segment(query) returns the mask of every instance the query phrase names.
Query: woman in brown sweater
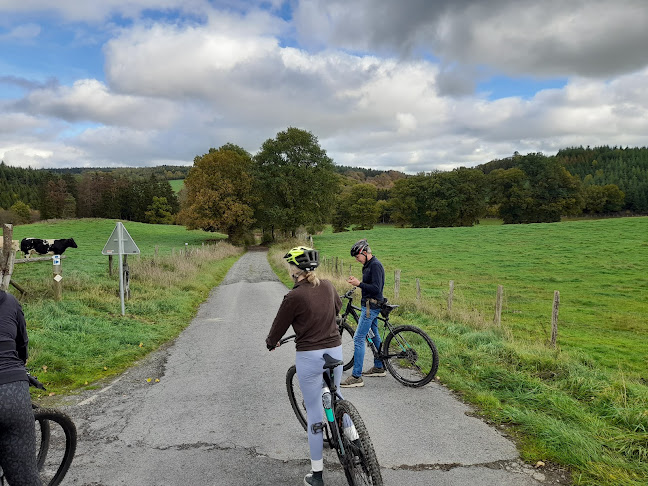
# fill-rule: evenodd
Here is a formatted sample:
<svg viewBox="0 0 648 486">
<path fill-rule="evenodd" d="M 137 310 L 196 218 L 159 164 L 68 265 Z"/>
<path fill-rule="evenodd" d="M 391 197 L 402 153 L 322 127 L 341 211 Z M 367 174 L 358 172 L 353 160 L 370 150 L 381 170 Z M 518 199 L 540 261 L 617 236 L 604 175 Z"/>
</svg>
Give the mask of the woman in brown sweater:
<svg viewBox="0 0 648 486">
<path fill-rule="evenodd" d="M 306 486 L 323 486 L 323 443 L 322 428 L 312 426 L 323 422 L 323 411 L 321 399 L 322 379 L 324 360 L 323 355 L 327 354 L 336 359 L 342 360 L 342 352 L 341 339 L 336 322 L 336 318 L 342 306 L 341 300 L 331 282 L 317 277 L 314 271 L 319 264 L 319 252 L 308 247 L 296 247 L 283 256 L 287 260 L 290 274 L 295 283 L 293 289 L 286 294 L 278 311 L 266 340 L 267 349 L 273 350 L 291 325 L 295 333 L 297 376 L 304 400 L 308 419 L 308 436 L 310 451 L 312 472 L 303 479 Z M 338 387 L 342 377 L 342 365 L 333 370 L 335 382 Z"/>
</svg>

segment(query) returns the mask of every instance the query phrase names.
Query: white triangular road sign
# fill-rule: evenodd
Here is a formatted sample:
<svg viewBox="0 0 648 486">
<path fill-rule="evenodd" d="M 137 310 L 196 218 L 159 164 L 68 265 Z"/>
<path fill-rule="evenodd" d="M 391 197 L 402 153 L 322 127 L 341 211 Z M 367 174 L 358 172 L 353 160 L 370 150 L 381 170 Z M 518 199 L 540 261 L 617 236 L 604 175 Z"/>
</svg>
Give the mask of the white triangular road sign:
<svg viewBox="0 0 648 486">
<path fill-rule="evenodd" d="M 129 255 L 130 254 L 138 254 L 141 252 L 121 222 L 118 222 L 102 251 L 102 255 L 116 255 L 120 254 L 119 235 L 121 231 L 122 241 L 121 254 Z"/>
</svg>

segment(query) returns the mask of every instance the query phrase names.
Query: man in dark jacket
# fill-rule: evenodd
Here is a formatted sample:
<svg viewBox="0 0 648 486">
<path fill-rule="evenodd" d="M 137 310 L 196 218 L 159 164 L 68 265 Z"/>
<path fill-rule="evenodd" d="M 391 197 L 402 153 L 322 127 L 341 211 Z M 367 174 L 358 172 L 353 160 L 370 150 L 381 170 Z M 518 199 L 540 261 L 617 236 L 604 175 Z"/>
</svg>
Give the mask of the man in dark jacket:
<svg viewBox="0 0 648 486">
<path fill-rule="evenodd" d="M 362 281 L 353 276 L 349 277 L 346 282 L 362 290 L 360 319 L 354 337 L 354 364 L 351 376 L 341 383 L 341 387 L 360 387 L 365 385 L 362 376 L 382 377 L 387 374 L 380 359 L 374 359 L 374 366 L 366 372 L 362 373 L 365 351 L 365 341 L 370 329 L 373 333 L 373 340 L 378 349 L 381 343 L 378 331 L 377 320 L 384 299 L 383 294 L 385 274 L 381 263 L 372 253 L 367 240 L 363 239 L 355 243 L 351 249 L 351 256 L 355 257 L 357 261 L 363 264 L 362 275 Z"/>
</svg>

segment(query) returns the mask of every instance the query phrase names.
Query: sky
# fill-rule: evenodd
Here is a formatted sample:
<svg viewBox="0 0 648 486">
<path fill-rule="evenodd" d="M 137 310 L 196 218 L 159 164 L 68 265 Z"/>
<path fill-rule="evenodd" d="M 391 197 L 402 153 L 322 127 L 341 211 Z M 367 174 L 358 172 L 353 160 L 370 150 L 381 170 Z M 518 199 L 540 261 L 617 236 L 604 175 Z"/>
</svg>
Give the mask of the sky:
<svg viewBox="0 0 648 486">
<path fill-rule="evenodd" d="M 602 145 L 640 147 L 648 146 L 648 2 L 642 0 L 103 0 L 0 0 L 0 160 L 11 166 L 39 168 L 191 165 L 196 157 L 230 142 L 255 154 L 264 142 L 291 126 L 312 132 L 335 164 L 412 173 L 470 167 L 518 153 L 541 152 L 549 156 L 566 147 Z"/>
</svg>

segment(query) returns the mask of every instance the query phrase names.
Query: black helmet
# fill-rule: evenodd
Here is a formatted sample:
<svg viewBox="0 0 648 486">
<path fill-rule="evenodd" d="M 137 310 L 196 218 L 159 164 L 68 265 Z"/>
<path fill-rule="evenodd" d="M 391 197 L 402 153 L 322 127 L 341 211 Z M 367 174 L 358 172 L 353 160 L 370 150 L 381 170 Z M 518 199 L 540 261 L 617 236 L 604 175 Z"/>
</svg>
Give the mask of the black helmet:
<svg viewBox="0 0 648 486">
<path fill-rule="evenodd" d="M 300 270 L 311 271 L 319 266 L 319 253 L 318 251 L 308 247 L 300 246 L 301 247 L 296 247 L 290 250 L 284 257 L 289 263 L 298 267 Z"/>
<path fill-rule="evenodd" d="M 354 244 L 351 249 L 350 253 L 353 258 L 362 252 L 369 249 L 369 246 L 366 239 L 362 239 Z"/>
</svg>

